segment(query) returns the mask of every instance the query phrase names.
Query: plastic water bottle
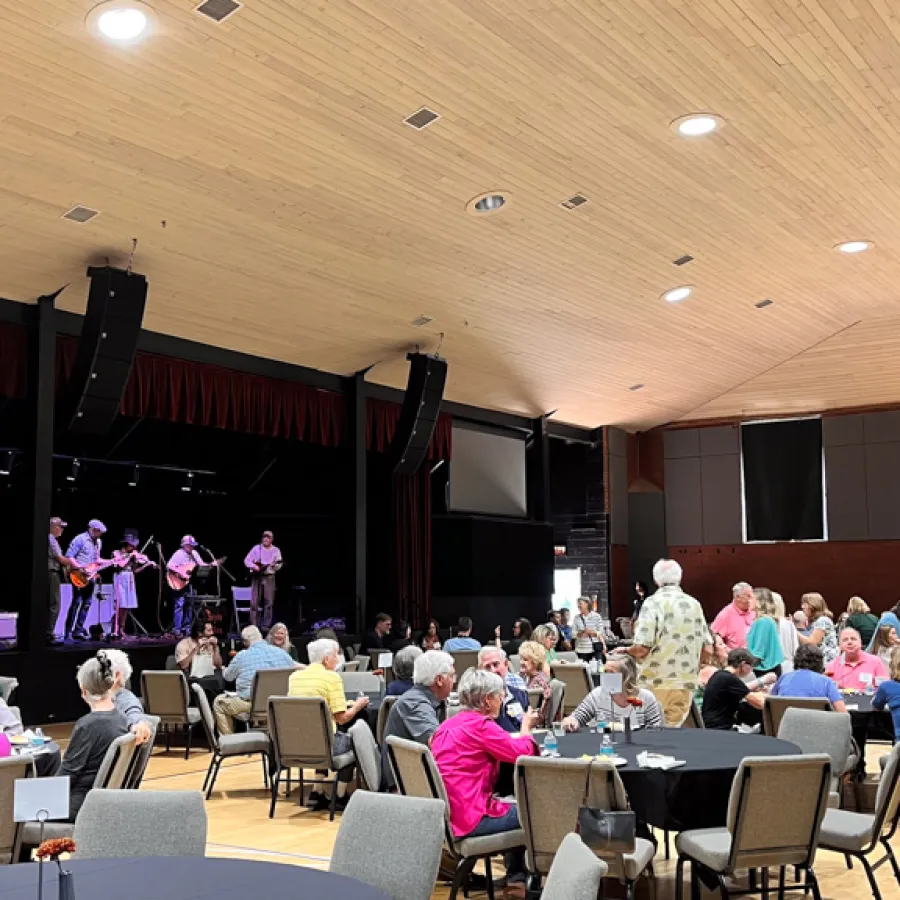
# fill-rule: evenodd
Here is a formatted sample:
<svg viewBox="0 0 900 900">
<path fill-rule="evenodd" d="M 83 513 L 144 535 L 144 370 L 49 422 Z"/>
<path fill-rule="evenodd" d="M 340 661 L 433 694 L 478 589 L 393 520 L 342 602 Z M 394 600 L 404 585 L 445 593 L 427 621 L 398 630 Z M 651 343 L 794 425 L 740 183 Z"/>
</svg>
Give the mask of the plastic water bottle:
<svg viewBox="0 0 900 900">
<path fill-rule="evenodd" d="M 558 743 L 555 735 L 551 727 L 544 736 L 543 747 L 544 754 L 551 757 L 556 755 L 558 751 Z"/>
<path fill-rule="evenodd" d="M 33 734 L 30 742 L 32 746 L 43 746 L 44 742 L 44 736 L 41 728 L 38 728 L 33 731 Z"/>
<path fill-rule="evenodd" d="M 604 731 L 600 751 L 600 755 L 605 758 L 609 758 L 615 756 L 615 750 L 610 735 L 608 731 Z"/>
</svg>

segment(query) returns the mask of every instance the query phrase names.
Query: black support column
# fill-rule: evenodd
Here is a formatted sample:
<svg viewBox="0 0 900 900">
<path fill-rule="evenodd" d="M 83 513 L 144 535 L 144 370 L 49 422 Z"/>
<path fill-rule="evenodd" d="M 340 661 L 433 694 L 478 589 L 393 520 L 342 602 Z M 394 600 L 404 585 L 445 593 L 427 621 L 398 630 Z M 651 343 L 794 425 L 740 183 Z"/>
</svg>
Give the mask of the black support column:
<svg viewBox="0 0 900 900">
<path fill-rule="evenodd" d="M 529 514 L 531 518 L 543 522 L 549 521 L 550 517 L 549 433 L 547 417 L 543 416 L 532 420 L 532 438 L 527 457 L 527 481 Z"/>
<path fill-rule="evenodd" d="M 354 545 L 353 550 L 353 578 L 355 601 L 356 633 L 361 637 L 365 632 L 367 617 L 367 467 L 366 401 L 367 392 L 364 372 L 359 372 L 347 381 L 347 408 L 350 430 L 353 488 L 352 492 Z"/>
<path fill-rule="evenodd" d="M 33 311 L 34 320 L 30 330 L 31 342 L 29 381 L 30 425 L 25 455 L 28 481 L 31 491 L 29 532 L 31 553 L 30 582 L 30 597 L 20 610 L 18 634 L 20 641 L 33 651 L 44 646 L 48 627 L 48 598 L 49 584 L 47 558 L 48 522 L 51 517 L 55 386 L 56 313 L 54 296 L 40 297 Z"/>
</svg>

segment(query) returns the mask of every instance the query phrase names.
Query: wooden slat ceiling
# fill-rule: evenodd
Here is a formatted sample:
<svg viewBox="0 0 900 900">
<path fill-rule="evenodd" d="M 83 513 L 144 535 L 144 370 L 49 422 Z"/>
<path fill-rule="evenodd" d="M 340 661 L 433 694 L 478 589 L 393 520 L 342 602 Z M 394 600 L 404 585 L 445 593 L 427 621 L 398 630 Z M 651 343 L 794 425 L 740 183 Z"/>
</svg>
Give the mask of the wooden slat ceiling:
<svg viewBox="0 0 900 900">
<path fill-rule="evenodd" d="M 612 424 L 639 430 L 676 419 L 900 401 L 900 377 L 886 377 L 883 327 L 889 322 L 894 349 L 900 341 L 900 14 L 889 0 L 255 0 L 219 26 L 193 12 L 191 0 L 155 0 L 157 33 L 134 48 L 111 47 L 90 36 L 84 24 L 90 0 L 33 0 L 0 5 L 0 295 L 26 301 L 71 281 L 60 305 L 83 311 L 85 263 L 122 263 L 138 237 L 134 266 L 151 280 L 146 328 L 344 374 L 378 362 L 369 379 L 397 386 L 405 384 L 405 351 L 417 344 L 448 357 L 450 400 L 531 414 L 557 409 L 556 418 L 585 426 Z M 682 114 L 708 109 L 723 117 L 723 129 L 708 138 L 684 141 L 668 128 Z M 511 195 L 503 211 L 480 219 L 464 210 L 471 197 L 498 188 Z M 442 114 L 439 122 L 418 133 L 401 120 L 425 104 Z M 876 242 L 872 251 L 850 258 L 833 250 L 838 241 L 862 237 Z M 660 293 L 683 282 L 696 286 L 692 298 L 677 307 L 661 302 Z M 74 203 L 103 211 L 85 226 L 59 218 Z M 569 212 L 558 203 L 578 191 L 591 202 Z M 435 321 L 422 329 L 409 324 L 423 313 Z M 685 253 L 696 260 L 680 269 L 671 262 Z"/>
</svg>

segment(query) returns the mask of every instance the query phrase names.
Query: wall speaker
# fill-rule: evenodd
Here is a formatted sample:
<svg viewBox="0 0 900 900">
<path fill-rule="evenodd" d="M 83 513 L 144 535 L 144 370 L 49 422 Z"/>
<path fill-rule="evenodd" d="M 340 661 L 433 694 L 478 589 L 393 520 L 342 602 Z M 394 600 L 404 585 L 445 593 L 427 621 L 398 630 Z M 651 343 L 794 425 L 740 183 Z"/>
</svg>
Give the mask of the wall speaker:
<svg viewBox="0 0 900 900">
<path fill-rule="evenodd" d="M 408 383 L 395 433 L 389 451 L 390 456 L 394 461 L 394 471 L 399 474 L 411 474 L 416 472 L 427 455 L 440 410 L 447 373 L 447 362 L 439 357 L 411 352 L 407 357 L 410 363 Z"/>
<path fill-rule="evenodd" d="M 75 364 L 69 384 L 67 401 L 63 406 L 62 420 L 74 432 L 100 434 L 106 433 L 117 415 L 133 364 L 147 298 L 148 284 L 144 275 L 110 267 L 89 267 L 86 273 L 91 280 L 87 307 Z"/>
</svg>

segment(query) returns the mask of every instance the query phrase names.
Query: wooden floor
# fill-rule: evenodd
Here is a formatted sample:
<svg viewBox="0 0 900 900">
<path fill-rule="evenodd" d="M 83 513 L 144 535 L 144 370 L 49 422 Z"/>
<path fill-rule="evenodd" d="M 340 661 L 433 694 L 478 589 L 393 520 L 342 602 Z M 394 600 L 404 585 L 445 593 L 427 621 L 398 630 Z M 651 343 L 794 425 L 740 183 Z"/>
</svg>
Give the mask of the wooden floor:
<svg viewBox="0 0 900 900">
<path fill-rule="evenodd" d="M 341 816 L 330 824 L 327 812 L 312 812 L 280 796 L 274 819 L 268 819 L 269 793 L 263 789 L 260 759 L 240 758 L 223 763 L 213 796 L 208 803 L 209 824 L 207 855 L 214 857 L 244 858 L 326 869 Z M 143 790 L 200 790 L 210 758 L 205 749 L 193 750 L 189 760 L 185 760 L 183 747 L 178 747 L 167 753 L 160 749 L 155 750 L 143 783 Z M 865 875 L 858 863 L 848 872 L 842 857 L 826 852 L 819 852 L 816 865 L 824 900 L 867 900 L 871 895 Z M 673 900 L 675 863 L 664 861 L 660 834 L 660 854 L 655 864 L 659 885 L 657 900 Z M 887 864 L 876 873 L 885 900 L 900 900 L 900 890 Z M 868 751 L 869 772 L 878 771 L 878 757 L 886 752 L 885 744 L 870 744 Z M 56 725 L 44 728 L 64 749 L 71 725 Z M 437 900 L 446 900 L 449 890 L 439 885 L 432 896 Z M 704 893 L 704 900 L 718 895 Z M 900 852 L 899 837 L 894 844 Z M 787 895 L 800 898 L 801 893 Z M 477 900 L 481 895 L 471 894 Z"/>
</svg>

